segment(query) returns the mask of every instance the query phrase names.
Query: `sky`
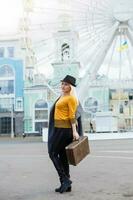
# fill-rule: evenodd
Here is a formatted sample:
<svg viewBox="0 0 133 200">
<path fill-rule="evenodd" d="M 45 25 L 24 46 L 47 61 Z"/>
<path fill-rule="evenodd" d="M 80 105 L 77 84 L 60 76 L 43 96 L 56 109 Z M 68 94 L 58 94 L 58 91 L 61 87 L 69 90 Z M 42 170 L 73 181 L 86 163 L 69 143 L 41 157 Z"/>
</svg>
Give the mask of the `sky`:
<svg viewBox="0 0 133 200">
<path fill-rule="evenodd" d="M 20 0 L 0 0 L 0 36 L 6 34 L 16 34 L 16 31 L 18 28 L 20 18 L 22 15 L 22 1 Z"/>
<path fill-rule="evenodd" d="M 82 67 L 81 71 L 83 75 L 89 67 L 91 68 L 94 62 L 95 58 L 95 54 L 99 52 L 102 47 L 102 42 L 109 36 L 110 30 L 110 26 L 111 28 L 114 20 L 128 20 L 129 18 L 133 19 L 133 0 L 70 0 L 33 0 L 35 9 L 33 14 L 30 14 L 30 30 L 29 34 L 32 39 L 33 43 L 33 47 L 37 56 L 37 68 L 43 73 L 47 76 L 52 77 L 53 69 L 51 64 L 55 59 L 55 42 L 53 36 L 58 30 L 59 27 L 61 29 L 62 19 L 70 21 L 64 27 L 73 25 L 73 29 L 78 32 L 79 37 L 78 44 L 77 57 L 80 62 Z M 0 0 L 0 36 L 8 34 L 14 35 L 18 33 L 19 28 L 20 20 L 23 15 L 22 0 Z M 120 61 L 120 54 L 117 50 L 120 44 L 117 38 L 116 45 L 113 54 L 111 62 L 111 56 L 113 49 L 113 42 L 111 46 L 99 71 L 102 74 L 107 72 L 107 66 L 111 65 L 110 66 L 110 76 L 118 78 L 119 69 Z M 133 62 L 132 58 L 129 59 L 129 55 L 132 55 L 133 50 L 129 40 L 128 42 L 128 48 L 121 52 L 122 56 L 122 61 L 123 77 L 128 77 L 130 72 L 129 61 Z M 65 15 L 63 15 L 63 10 L 65 10 Z M 131 24 L 133 24 L 133 20 L 131 20 Z M 90 62 L 92 58 L 93 62 Z"/>
</svg>

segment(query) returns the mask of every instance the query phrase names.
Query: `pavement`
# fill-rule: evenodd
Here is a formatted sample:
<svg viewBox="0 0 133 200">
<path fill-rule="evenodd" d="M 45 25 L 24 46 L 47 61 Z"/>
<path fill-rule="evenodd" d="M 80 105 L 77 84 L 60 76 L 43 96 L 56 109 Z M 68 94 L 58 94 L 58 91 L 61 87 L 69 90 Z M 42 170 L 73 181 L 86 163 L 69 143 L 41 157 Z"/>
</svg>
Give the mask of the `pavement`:
<svg viewBox="0 0 133 200">
<path fill-rule="evenodd" d="M 26 137 L 25 139 L 21 138 L 16 138 L 12 139 L 8 138 L 0 138 L 0 200 L 56 200 L 78 200 L 82 199 L 87 200 L 128 200 L 133 199 L 133 139 L 111 139 L 107 140 L 103 139 L 97 140 L 91 140 L 89 141 L 91 152 L 77 167 L 70 166 L 71 172 L 71 178 L 73 182 L 72 187 L 72 192 L 60 194 L 53 191 L 59 184 L 59 182 L 57 174 L 50 159 L 49 158 L 47 152 L 47 143 L 42 141 L 42 137 Z"/>
<path fill-rule="evenodd" d="M 116 133 L 112 132 L 108 132 L 104 133 L 85 133 L 84 135 L 88 136 L 89 140 L 100 140 L 115 139 L 133 139 L 133 132 L 114 132 Z M 48 133 L 47 131 L 43 134 L 42 139 L 45 143 L 46 142 L 48 141 Z"/>
<path fill-rule="evenodd" d="M 84 134 L 87 135 L 90 141 L 91 140 L 105 140 L 112 139 L 110 140 L 117 139 L 133 139 L 133 132 L 119 132 L 113 133 L 110 132 L 106 133 L 92 133 L 86 134 L 88 133 Z"/>
</svg>

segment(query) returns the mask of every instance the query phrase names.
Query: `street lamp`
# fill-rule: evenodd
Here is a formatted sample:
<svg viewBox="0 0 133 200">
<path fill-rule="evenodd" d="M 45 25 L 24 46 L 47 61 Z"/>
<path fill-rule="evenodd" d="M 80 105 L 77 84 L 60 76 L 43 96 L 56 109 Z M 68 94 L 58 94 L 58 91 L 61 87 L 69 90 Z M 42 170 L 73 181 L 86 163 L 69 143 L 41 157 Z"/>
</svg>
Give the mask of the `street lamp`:
<svg viewBox="0 0 133 200">
<path fill-rule="evenodd" d="M 11 107 L 11 138 L 14 138 L 14 125 L 13 114 L 14 104 L 12 102 Z"/>
</svg>

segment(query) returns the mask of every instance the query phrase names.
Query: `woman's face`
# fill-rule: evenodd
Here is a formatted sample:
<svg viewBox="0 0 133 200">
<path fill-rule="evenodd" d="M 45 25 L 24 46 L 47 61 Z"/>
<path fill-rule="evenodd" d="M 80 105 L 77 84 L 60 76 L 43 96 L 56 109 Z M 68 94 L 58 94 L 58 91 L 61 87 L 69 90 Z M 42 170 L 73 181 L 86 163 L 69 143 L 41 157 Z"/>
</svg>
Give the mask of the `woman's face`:
<svg viewBox="0 0 133 200">
<path fill-rule="evenodd" d="M 62 92 L 66 94 L 69 93 L 70 93 L 71 89 L 71 85 L 70 84 L 66 82 L 62 82 L 61 84 L 61 88 Z"/>
</svg>

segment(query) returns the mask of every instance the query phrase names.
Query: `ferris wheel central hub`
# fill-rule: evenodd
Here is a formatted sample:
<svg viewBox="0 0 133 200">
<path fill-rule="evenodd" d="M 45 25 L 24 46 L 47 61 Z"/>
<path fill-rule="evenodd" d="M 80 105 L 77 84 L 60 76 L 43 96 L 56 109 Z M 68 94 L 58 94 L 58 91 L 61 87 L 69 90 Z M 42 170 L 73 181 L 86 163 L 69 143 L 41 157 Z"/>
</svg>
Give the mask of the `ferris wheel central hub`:
<svg viewBox="0 0 133 200">
<path fill-rule="evenodd" d="M 133 15 L 133 11 L 132 13 L 126 12 L 114 12 L 114 15 L 115 19 L 121 22 L 124 22 L 129 20 L 132 19 Z"/>
<path fill-rule="evenodd" d="M 128 21 L 124 22 L 120 22 L 120 24 L 118 28 L 118 32 L 121 33 L 125 33 L 128 29 Z"/>
<path fill-rule="evenodd" d="M 116 20 L 121 21 L 119 22 L 124 22 L 129 20 L 133 18 L 133 10 L 131 5 L 131 8 L 128 4 L 128 6 L 124 4 L 126 3 L 122 3 L 114 6 L 116 7 L 113 9 L 113 14 Z"/>
</svg>

